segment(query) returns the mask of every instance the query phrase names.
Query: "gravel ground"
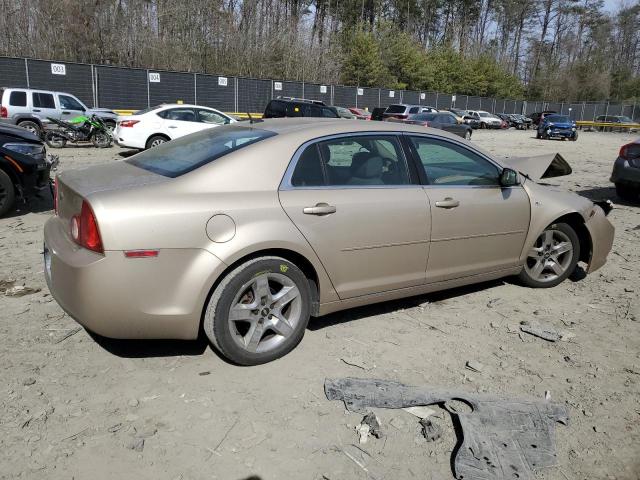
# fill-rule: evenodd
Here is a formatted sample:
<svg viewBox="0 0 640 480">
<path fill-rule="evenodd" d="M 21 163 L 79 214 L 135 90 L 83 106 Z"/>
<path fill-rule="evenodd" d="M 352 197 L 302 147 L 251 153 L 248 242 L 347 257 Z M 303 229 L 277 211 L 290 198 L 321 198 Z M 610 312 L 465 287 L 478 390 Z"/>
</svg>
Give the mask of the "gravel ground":
<svg viewBox="0 0 640 480">
<path fill-rule="evenodd" d="M 434 420 L 444 431 L 442 439 L 427 443 L 418 433 L 416 418 L 402 410 L 376 410 L 386 432 L 384 439 L 372 438 L 358 450 L 355 428 L 362 416 L 346 412 L 341 404 L 324 399 L 323 384 L 325 377 L 357 376 L 390 379 L 412 384 L 537 399 L 549 391 L 553 400 L 567 404 L 571 418 L 569 426 L 557 425 L 559 465 L 536 473 L 539 479 L 640 479 L 640 352 L 639 318 L 640 207 L 620 202 L 610 216 L 616 228 L 616 240 L 607 264 L 595 273 L 548 290 L 527 289 L 505 280 L 352 310 L 313 320 L 300 346 L 282 360 L 258 367 L 242 368 L 225 363 L 205 341 L 189 342 L 115 341 L 91 336 L 64 313 L 49 294 L 42 274 L 42 226 L 52 212 L 49 202 L 42 201 L 0 220 L 0 281 L 10 279 L 40 291 L 21 297 L 0 297 L 0 479 L 134 478 L 141 479 L 384 479 L 452 479 L 451 452 L 457 440 L 449 415 L 438 407 Z M 633 138 L 626 134 L 583 133 L 577 142 L 537 141 L 531 131 L 475 131 L 473 140 L 496 155 L 562 152 L 575 171 L 556 182 L 587 197 L 617 199 L 608 178 L 619 147 Z M 61 169 L 121 160 L 123 151 L 116 149 L 68 148 L 60 151 Z M 568 341 L 552 343 L 517 331 L 522 320 L 545 322 L 576 335 Z M 479 373 L 464 368 L 467 361 L 481 363 Z"/>
</svg>

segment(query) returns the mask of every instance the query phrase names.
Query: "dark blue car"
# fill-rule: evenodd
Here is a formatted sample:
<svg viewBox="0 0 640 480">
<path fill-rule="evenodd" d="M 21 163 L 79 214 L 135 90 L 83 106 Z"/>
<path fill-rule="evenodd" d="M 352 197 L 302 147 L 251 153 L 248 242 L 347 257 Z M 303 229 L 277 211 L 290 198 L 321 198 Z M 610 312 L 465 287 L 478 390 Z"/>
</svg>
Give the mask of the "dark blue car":
<svg viewBox="0 0 640 480">
<path fill-rule="evenodd" d="M 554 138 L 569 139 L 573 141 L 577 140 L 578 136 L 576 125 L 567 115 L 552 114 L 544 117 L 544 119 L 539 123 L 536 138 L 541 139 L 549 139 Z"/>
</svg>

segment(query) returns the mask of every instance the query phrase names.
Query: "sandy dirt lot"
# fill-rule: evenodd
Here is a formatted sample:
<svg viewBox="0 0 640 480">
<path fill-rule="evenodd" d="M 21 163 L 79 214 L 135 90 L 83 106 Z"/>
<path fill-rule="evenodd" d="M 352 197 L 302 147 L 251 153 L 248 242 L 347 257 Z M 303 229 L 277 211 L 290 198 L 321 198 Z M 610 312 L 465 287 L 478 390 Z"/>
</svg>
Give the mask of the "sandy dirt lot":
<svg viewBox="0 0 640 480">
<path fill-rule="evenodd" d="M 531 290 L 505 280 L 343 312 L 312 321 L 300 346 L 282 360 L 258 367 L 242 368 L 225 363 L 205 342 L 163 342 L 115 341 L 94 337 L 77 326 L 52 299 L 45 285 L 41 252 L 43 224 L 52 213 L 49 202 L 39 202 L 0 220 L 0 281 L 10 279 L 41 291 L 22 297 L 0 297 L 0 479 L 95 479 L 118 478 L 154 479 L 445 479 L 452 478 L 451 451 L 457 441 L 450 416 L 440 408 L 434 420 L 445 432 L 440 440 L 428 443 L 420 435 L 416 418 L 401 410 L 376 410 L 387 435 L 358 446 L 355 428 L 362 416 L 346 412 L 342 403 L 327 401 L 322 390 L 325 377 L 372 377 L 470 392 L 542 399 L 548 390 L 553 400 L 567 404 L 571 416 L 569 426 L 557 425 L 559 466 L 538 472 L 539 479 L 640 479 L 640 207 L 620 202 L 610 216 L 617 230 L 613 250 L 605 267 L 586 278 L 570 280 L 551 290 Z M 575 171 L 556 182 L 591 199 L 610 198 L 619 203 L 608 179 L 619 147 L 634 138 L 626 134 L 583 133 L 577 142 L 537 141 L 531 131 L 475 131 L 473 141 L 499 156 L 561 151 Z M 121 149 L 67 148 L 60 152 L 61 169 L 121 160 Z M 519 332 L 519 322 L 534 319 L 575 334 L 569 341 L 552 343 Z M 482 364 L 479 373 L 465 368 L 467 360 Z"/>
</svg>

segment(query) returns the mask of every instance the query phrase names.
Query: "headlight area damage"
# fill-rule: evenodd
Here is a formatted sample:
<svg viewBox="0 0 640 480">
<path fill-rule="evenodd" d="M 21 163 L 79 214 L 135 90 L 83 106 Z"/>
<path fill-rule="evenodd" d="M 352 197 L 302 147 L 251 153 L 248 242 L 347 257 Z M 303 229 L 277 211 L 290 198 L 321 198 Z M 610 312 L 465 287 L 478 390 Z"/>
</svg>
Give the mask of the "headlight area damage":
<svg viewBox="0 0 640 480">
<path fill-rule="evenodd" d="M 348 410 L 362 413 L 369 407 L 395 409 L 436 404 L 443 404 L 460 427 L 463 437 L 458 443 L 455 453 L 454 469 L 456 478 L 467 480 L 510 479 L 516 478 L 523 480 L 534 478 L 534 470 L 556 464 L 555 422 L 568 424 L 568 412 L 563 405 L 546 401 L 537 401 L 520 399 L 508 400 L 486 395 L 478 395 L 410 386 L 390 381 L 370 379 L 344 378 L 342 379 L 325 379 L 325 394 L 329 400 L 342 400 Z M 472 413 L 464 413 L 448 408 L 446 403 L 455 400 L 465 402 L 473 408 Z"/>
</svg>

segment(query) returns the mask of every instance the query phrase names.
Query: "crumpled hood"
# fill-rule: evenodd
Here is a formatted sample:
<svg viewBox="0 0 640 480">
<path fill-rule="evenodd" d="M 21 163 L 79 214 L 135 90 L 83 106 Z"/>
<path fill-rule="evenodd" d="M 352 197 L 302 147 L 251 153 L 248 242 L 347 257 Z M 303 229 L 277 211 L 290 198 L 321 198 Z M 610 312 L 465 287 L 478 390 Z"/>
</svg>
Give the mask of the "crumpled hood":
<svg viewBox="0 0 640 480">
<path fill-rule="evenodd" d="M 542 179 L 568 175 L 572 173 L 572 169 L 568 163 L 558 152 L 554 154 L 547 154 L 525 157 L 506 157 L 501 161 L 506 165 L 527 176 L 534 181 L 538 182 Z"/>
</svg>

